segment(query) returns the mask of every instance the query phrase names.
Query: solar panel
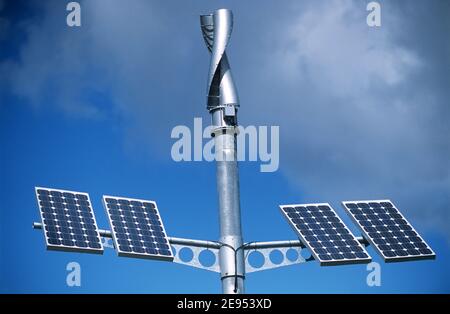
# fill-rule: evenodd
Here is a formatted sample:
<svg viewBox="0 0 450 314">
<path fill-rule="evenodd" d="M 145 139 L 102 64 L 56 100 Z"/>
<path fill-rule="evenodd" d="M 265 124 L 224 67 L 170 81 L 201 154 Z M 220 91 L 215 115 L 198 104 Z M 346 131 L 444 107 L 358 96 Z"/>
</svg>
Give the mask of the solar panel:
<svg viewBox="0 0 450 314">
<path fill-rule="evenodd" d="M 373 245 L 376 250 L 383 258 L 387 262 L 396 262 L 409 260 L 428 259 L 435 259 L 435 254 L 433 251 L 405 218 L 393 204 L 390 200 L 375 200 L 371 201 L 347 201 L 342 203 L 344 207 L 354 221 L 359 227 L 368 241 Z"/>
<path fill-rule="evenodd" d="M 346 264 L 367 263 L 372 260 L 363 246 L 358 241 L 327 202 L 319 204 L 308 204 L 286 205 L 280 206 L 281 210 L 302 241 L 310 250 L 315 259 L 319 261 L 321 266 Z"/>
<path fill-rule="evenodd" d="M 156 203 L 152 201 L 127 198 L 110 196 L 103 196 L 103 203 L 107 212 L 111 227 L 114 243 L 119 256 L 123 256 L 167 260 L 172 261 L 174 257 L 161 219 L 159 213 Z"/>
<path fill-rule="evenodd" d="M 37 198 L 46 241 L 47 249 L 56 250 L 70 251 L 94 253 L 103 254 L 103 248 L 89 197 L 87 193 L 37 187 L 35 189 Z"/>
</svg>

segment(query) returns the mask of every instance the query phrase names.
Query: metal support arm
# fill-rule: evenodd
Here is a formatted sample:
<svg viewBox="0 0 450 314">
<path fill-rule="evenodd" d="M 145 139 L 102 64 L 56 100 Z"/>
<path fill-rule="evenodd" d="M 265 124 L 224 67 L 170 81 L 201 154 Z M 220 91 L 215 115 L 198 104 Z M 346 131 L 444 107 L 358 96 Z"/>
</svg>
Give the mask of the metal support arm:
<svg viewBox="0 0 450 314">
<path fill-rule="evenodd" d="M 315 260 L 300 240 L 283 240 L 284 241 L 248 242 L 242 246 L 242 250 L 245 257 L 245 269 L 246 273 L 250 273 L 298 264 Z M 169 237 L 168 239 L 174 250 L 174 258 L 173 262 L 180 264 L 210 271 L 220 273 L 219 256 L 219 251 L 221 248 L 225 249 L 226 244 L 214 241 Z M 258 267 L 249 262 L 249 257 L 253 252 L 257 252 L 262 255 L 263 263 Z M 206 251 L 210 251 L 214 256 L 214 261 L 208 264 L 202 263 L 201 255 Z M 99 229 L 99 234 L 105 240 L 112 239 L 112 235 L 111 230 Z M 184 250 L 191 250 L 191 259 L 182 259 L 180 253 Z M 369 243 L 362 237 L 357 237 L 357 241 L 368 247 Z M 33 229 L 43 229 L 42 223 L 34 222 Z M 279 260 L 275 261 L 271 258 L 275 251 L 278 255 Z M 102 241 L 104 247 L 114 248 L 106 241 Z"/>
<path fill-rule="evenodd" d="M 299 240 L 284 240 L 283 241 L 279 241 L 257 242 L 249 242 L 249 243 L 245 245 L 245 250 L 254 250 L 258 249 L 275 248 L 285 248 L 294 247 L 305 248 L 304 244 Z M 365 246 L 369 246 L 369 242 L 365 240 L 361 235 L 360 237 L 356 237 L 356 240 Z"/>
<path fill-rule="evenodd" d="M 183 245 L 188 246 L 199 247 L 207 249 L 220 249 L 221 245 L 219 242 L 213 241 L 198 240 L 173 237 L 168 237 L 169 243 L 173 245 Z M 110 230 L 100 229 L 99 230 L 99 234 L 101 237 L 108 238 L 112 238 L 112 234 Z M 43 228 L 42 223 L 36 222 L 34 222 L 32 226 L 35 229 L 41 229 Z"/>
</svg>

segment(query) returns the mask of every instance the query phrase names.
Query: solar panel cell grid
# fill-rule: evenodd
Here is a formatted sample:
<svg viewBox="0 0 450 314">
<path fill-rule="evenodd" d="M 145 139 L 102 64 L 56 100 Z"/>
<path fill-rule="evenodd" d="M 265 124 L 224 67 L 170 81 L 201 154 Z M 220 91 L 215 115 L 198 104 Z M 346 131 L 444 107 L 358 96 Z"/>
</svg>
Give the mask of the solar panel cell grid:
<svg viewBox="0 0 450 314">
<path fill-rule="evenodd" d="M 302 241 L 311 251 L 314 257 L 323 265 L 334 265 L 356 263 L 369 263 L 371 259 L 363 247 L 351 233 L 334 211 L 329 204 L 298 204 L 296 205 L 286 205 L 280 206 L 283 213 Z"/>
<path fill-rule="evenodd" d="M 85 193 L 36 187 L 36 194 L 42 220 L 46 242 L 48 249 L 57 250 L 97 253 L 102 254 L 103 248 L 97 226 L 88 194 Z"/>
<path fill-rule="evenodd" d="M 357 201 L 343 202 L 344 207 L 351 217 L 360 228 L 365 236 L 387 263 L 407 260 L 424 259 L 431 259 L 435 258 L 435 254 L 394 205 L 390 200 L 378 200 L 376 201 Z"/>
<path fill-rule="evenodd" d="M 173 256 L 169 242 L 161 219 L 155 202 L 144 200 L 108 196 L 104 196 L 103 200 L 109 219 L 113 236 L 118 254 L 122 256 L 149 258 L 168 260 L 173 260 Z"/>
</svg>

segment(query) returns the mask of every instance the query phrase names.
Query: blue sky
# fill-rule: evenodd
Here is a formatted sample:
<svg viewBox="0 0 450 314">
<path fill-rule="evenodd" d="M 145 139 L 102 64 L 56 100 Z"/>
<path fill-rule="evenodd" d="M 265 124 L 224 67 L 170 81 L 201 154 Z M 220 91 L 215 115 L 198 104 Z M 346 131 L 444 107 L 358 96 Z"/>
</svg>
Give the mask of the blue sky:
<svg viewBox="0 0 450 314">
<path fill-rule="evenodd" d="M 154 293 L 213 293 L 221 291 L 218 274 L 169 263 L 116 257 L 113 250 L 107 249 L 103 256 L 45 251 L 43 234 L 31 228 L 31 223 L 39 218 L 34 192 L 35 185 L 88 192 L 91 197 L 99 226 L 106 229 L 108 225 L 100 199 L 103 194 L 156 200 L 170 236 L 213 240 L 218 238 L 217 199 L 215 185 L 215 164 L 206 162 L 175 163 L 170 156 L 172 128 L 181 124 L 192 126 L 194 117 L 209 118 L 205 108 L 205 90 L 209 59 L 200 31 L 198 15 L 224 6 L 233 10 L 235 21 L 228 54 L 241 101 L 240 123 L 244 125 L 280 125 L 280 170 L 273 173 L 259 173 L 259 163 L 240 163 L 243 231 L 246 242 L 293 239 L 295 235 L 279 213 L 278 205 L 305 202 L 330 202 L 357 235 L 356 230 L 339 206 L 341 200 L 391 198 L 437 253 L 437 260 L 385 265 L 370 247 L 369 252 L 382 266 L 382 286 L 367 287 L 365 265 L 322 268 L 315 262 L 247 275 L 247 293 L 350 293 L 446 293 L 450 292 L 450 157 L 450 109 L 448 103 L 450 96 L 450 7 L 448 1 L 382 1 L 382 27 L 374 29 L 366 25 L 366 1 L 262 1 L 110 1 L 82 1 L 82 27 L 73 29 L 66 26 L 66 1 L 0 1 L 0 291 L 24 293 L 89 293 L 93 292 Z M 73 261 L 80 263 L 82 271 L 82 287 L 66 287 L 66 264 Z"/>
</svg>

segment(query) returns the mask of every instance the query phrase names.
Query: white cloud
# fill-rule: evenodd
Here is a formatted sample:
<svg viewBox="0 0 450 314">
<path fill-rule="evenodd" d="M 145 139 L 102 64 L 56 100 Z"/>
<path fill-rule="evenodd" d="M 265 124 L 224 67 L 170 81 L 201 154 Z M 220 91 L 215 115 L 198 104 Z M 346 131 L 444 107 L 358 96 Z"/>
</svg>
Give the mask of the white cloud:
<svg viewBox="0 0 450 314">
<path fill-rule="evenodd" d="M 378 81 L 389 86 L 402 82 L 409 73 L 420 65 L 420 60 L 413 52 L 396 45 L 390 36 L 390 26 L 384 26 L 380 29 L 368 27 L 365 20 L 366 11 L 351 1 L 334 0 L 318 3 L 299 14 L 285 30 L 279 43 L 278 52 L 275 58 L 281 61 L 275 65 L 284 70 L 291 79 L 297 76 L 305 76 L 319 85 L 326 85 L 328 93 L 333 93 L 339 96 L 351 96 L 368 90 L 374 82 Z"/>
<path fill-rule="evenodd" d="M 175 31 L 180 27 L 170 20 L 171 16 L 160 10 L 156 4 L 148 1 L 134 1 L 130 2 L 116 1 L 106 4 L 100 1 L 81 1 L 82 13 L 82 24 L 80 28 L 67 26 L 65 4 L 58 1 L 49 1 L 39 5 L 41 13 L 30 20 L 23 21 L 19 24 L 25 32 L 26 39 L 20 48 L 19 60 L 7 60 L 1 63 L 0 67 L 8 71 L 8 79 L 13 93 L 37 108 L 47 108 L 51 106 L 60 110 L 70 117 L 101 119 L 113 116 L 128 121 L 127 138 L 140 137 L 133 142 L 155 142 L 162 141 L 159 136 L 152 136 L 148 133 L 160 134 L 164 132 L 170 134 L 168 128 L 174 126 L 169 121 L 173 114 L 173 104 L 180 101 L 184 87 L 183 83 L 190 74 L 186 71 L 184 75 L 176 76 L 176 69 L 190 62 L 188 53 L 191 44 L 182 33 Z M 200 32 L 197 40 L 201 41 Z"/>
<path fill-rule="evenodd" d="M 266 121 L 270 112 L 270 120 L 281 125 L 281 168 L 287 177 L 306 194 L 298 196 L 309 201 L 330 201 L 336 203 L 343 200 L 357 199 L 392 198 L 411 216 L 423 226 L 434 227 L 450 235 L 449 195 L 450 185 L 450 137 L 441 133 L 450 131 L 448 127 L 439 126 L 442 99 L 418 80 L 428 68 L 430 60 L 423 60 L 415 50 L 401 44 L 398 30 L 404 21 L 388 4 L 382 3 L 383 21 L 381 29 L 374 29 L 367 27 L 365 6 L 357 1 L 344 1 L 334 0 L 306 5 L 302 3 L 277 29 L 277 33 L 266 40 L 274 43 L 270 51 L 265 53 L 264 68 L 251 69 L 256 73 L 251 89 L 243 91 L 243 98 L 253 99 L 250 104 L 260 121 Z M 261 86 L 271 87 L 261 95 Z"/>
</svg>

